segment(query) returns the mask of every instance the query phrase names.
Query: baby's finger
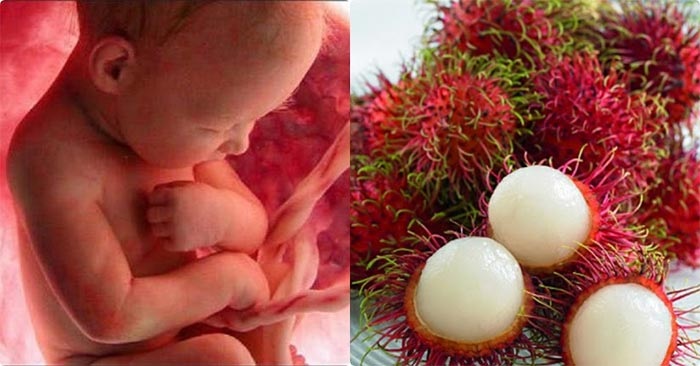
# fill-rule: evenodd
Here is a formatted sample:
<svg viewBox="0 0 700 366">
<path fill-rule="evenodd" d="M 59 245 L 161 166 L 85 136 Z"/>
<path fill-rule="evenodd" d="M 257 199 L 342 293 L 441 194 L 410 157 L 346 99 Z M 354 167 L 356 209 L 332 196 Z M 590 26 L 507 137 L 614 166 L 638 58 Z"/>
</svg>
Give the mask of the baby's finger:
<svg viewBox="0 0 700 366">
<path fill-rule="evenodd" d="M 159 184 L 154 187 L 154 190 L 160 188 L 173 188 L 187 186 L 195 183 L 194 181 L 180 180 L 176 181 L 175 181 Z"/>
<path fill-rule="evenodd" d="M 162 238 L 169 237 L 171 233 L 170 227 L 169 224 L 161 223 L 156 223 L 151 225 L 151 230 L 154 236 Z"/>
<path fill-rule="evenodd" d="M 152 205 L 163 205 L 167 203 L 171 200 L 172 196 L 172 192 L 169 188 L 165 187 L 157 186 L 148 196 L 148 203 Z"/>
<path fill-rule="evenodd" d="M 173 218 L 174 213 L 172 207 L 168 206 L 152 206 L 147 210 L 146 215 L 147 221 L 154 224 L 169 221 Z"/>
</svg>

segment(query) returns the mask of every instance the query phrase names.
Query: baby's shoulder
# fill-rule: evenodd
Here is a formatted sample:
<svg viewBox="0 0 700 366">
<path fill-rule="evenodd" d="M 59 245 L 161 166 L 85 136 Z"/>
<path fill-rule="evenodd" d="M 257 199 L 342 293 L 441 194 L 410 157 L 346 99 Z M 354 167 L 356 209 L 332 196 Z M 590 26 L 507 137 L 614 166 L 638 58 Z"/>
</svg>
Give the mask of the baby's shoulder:
<svg viewBox="0 0 700 366">
<path fill-rule="evenodd" d="M 93 193 L 98 193 L 100 189 L 102 172 L 100 165 L 95 162 L 95 150 L 78 140 L 71 139 L 68 134 L 56 131 L 56 122 L 32 117 L 24 120 L 17 129 L 12 139 L 8 152 L 7 165 L 6 169 L 8 182 L 13 193 L 18 198 L 36 197 L 39 192 L 56 196 L 62 196 L 81 195 L 86 198 Z"/>
</svg>

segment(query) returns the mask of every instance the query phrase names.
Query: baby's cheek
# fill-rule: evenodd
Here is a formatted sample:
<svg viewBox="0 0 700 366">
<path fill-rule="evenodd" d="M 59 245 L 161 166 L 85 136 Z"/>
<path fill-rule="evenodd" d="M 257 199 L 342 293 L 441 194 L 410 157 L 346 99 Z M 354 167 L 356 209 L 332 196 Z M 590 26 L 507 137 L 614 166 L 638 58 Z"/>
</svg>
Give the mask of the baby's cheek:
<svg viewBox="0 0 700 366">
<path fill-rule="evenodd" d="M 192 166 L 203 161 L 209 160 L 215 157 L 217 149 L 220 144 L 222 139 L 211 136 L 197 136 L 193 134 L 180 139 L 171 140 L 169 149 L 174 156 L 176 155 L 181 160 L 185 161 Z"/>
<path fill-rule="evenodd" d="M 210 159 L 214 149 L 209 145 L 198 143 L 190 138 L 187 140 L 176 140 L 164 139 L 158 142 L 148 144 L 142 150 L 144 159 L 150 163 L 166 168 L 185 168 L 193 166 L 198 163 Z"/>
</svg>

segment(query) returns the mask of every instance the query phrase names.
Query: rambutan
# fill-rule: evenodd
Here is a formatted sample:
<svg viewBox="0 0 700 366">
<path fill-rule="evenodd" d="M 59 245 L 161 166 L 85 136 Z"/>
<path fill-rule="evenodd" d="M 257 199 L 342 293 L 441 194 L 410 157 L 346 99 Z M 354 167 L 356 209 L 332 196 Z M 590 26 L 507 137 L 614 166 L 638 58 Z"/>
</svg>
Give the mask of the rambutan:
<svg viewBox="0 0 700 366">
<path fill-rule="evenodd" d="M 593 170 L 613 150 L 611 169 L 622 174 L 629 173 L 629 177 L 622 182 L 625 189 L 642 192 L 655 177 L 659 158 L 665 154 L 663 147 L 655 144 L 655 139 L 666 131 L 665 121 L 659 115 L 655 105 L 642 94 L 630 95 L 615 72 L 605 75 L 595 54 L 582 53 L 552 61 L 551 68 L 535 76 L 535 90 L 543 98 L 532 107 L 539 110 L 544 117 L 532 125 L 533 134 L 526 143 L 533 147 L 530 152 L 538 159 L 552 159 L 555 165 L 561 165 L 573 158 L 581 158 L 580 171 Z"/>
<path fill-rule="evenodd" d="M 632 200 L 632 193 L 616 194 L 614 189 L 624 177 L 615 175 L 612 163 L 615 155 L 609 154 L 594 170 L 581 172 L 578 160 L 572 160 L 556 169 L 551 166 L 530 163 L 525 159 L 525 167 L 518 167 L 518 163 L 506 160 L 500 173 L 494 173 L 495 186 L 489 185 L 481 199 L 481 215 L 488 218 L 483 224 L 495 239 L 508 248 L 523 266 L 533 273 L 548 273 L 565 267 L 574 259 L 579 247 L 602 241 L 615 243 L 619 251 L 626 252 L 637 248 L 640 234 L 628 226 L 632 211 L 620 210 L 620 204 Z"/>
<path fill-rule="evenodd" d="M 552 345 L 535 329 L 523 330 L 530 322 L 536 302 L 533 298 L 529 276 L 521 270 L 514 258 L 498 242 L 482 237 L 459 237 L 449 242 L 442 236 L 431 235 L 421 238 L 428 250 L 423 252 L 412 249 L 397 250 L 382 256 L 375 262 L 383 272 L 364 281 L 361 292 L 364 296 L 363 313 L 367 316 L 370 328 L 378 337 L 375 346 L 395 356 L 398 365 L 501 365 L 532 362 L 541 356 L 552 352 Z"/>
<path fill-rule="evenodd" d="M 529 68 L 542 66 L 547 54 L 562 54 L 574 44 L 572 36 L 584 22 L 582 18 L 587 14 L 586 9 L 591 7 L 580 1 L 556 2 L 533 0 L 516 1 L 500 0 L 459 0 L 446 3 L 436 2 L 436 18 L 431 22 L 437 26 L 430 29 L 429 37 L 432 44 L 444 49 L 454 49 L 476 55 L 497 55 L 513 60 L 519 59 Z M 574 45 L 580 49 L 586 48 L 585 41 L 581 39 Z"/>
<path fill-rule="evenodd" d="M 693 267 L 700 267 L 700 155 L 700 146 L 695 145 L 686 151 L 681 149 L 662 161 L 659 174 L 661 181 L 656 187 L 649 192 L 647 201 L 640 211 L 639 221 L 652 227 L 659 225 L 662 231 L 651 230 L 650 239 L 674 253 L 682 262 Z"/>
<path fill-rule="evenodd" d="M 512 65 L 492 64 L 487 57 L 468 58 L 464 55 L 435 56 L 434 60 L 425 60 L 411 78 L 405 78 L 401 87 L 396 89 L 384 88 L 385 92 L 375 97 L 371 103 L 361 107 L 370 148 L 399 161 L 417 177 L 416 182 L 418 188 L 434 199 L 444 194 L 459 198 L 469 194 L 488 167 L 513 151 L 513 143 L 522 125 L 521 118 L 508 92 L 514 90 L 513 81 L 522 76 L 507 73 Z"/>
<path fill-rule="evenodd" d="M 700 325 L 686 317 L 696 309 L 684 310 L 678 309 L 677 302 L 683 298 L 699 292 L 700 286 L 665 293 L 663 282 L 667 271 L 665 256 L 653 247 L 641 247 L 636 253 L 636 260 L 632 261 L 616 253 L 613 243 L 598 243 L 583 249 L 573 264 L 573 270 L 556 274 L 553 281 L 538 287 L 550 301 L 550 319 L 562 319 L 560 324 L 552 328 L 553 332 L 561 335 L 561 355 L 551 357 L 552 361 L 563 361 L 565 366 L 582 365 L 685 365 L 689 359 L 699 359 L 694 350 L 700 340 L 688 339 L 687 330 L 700 328 Z"/>
<path fill-rule="evenodd" d="M 606 64 L 620 60 L 622 66 L 630 75 L 628 86 L 629 90 L 634 91 L 642 90 L 650 94 L 668 98 L 666 109 L 671 123 L 689 122 L 688 116 L 694 105 L 700 98 L 700 28 L 688 22 L 687 16 L 673 1 L 653 1 L 630 0 L 621 2 L 621 8 L 604 13 L 602 34 L 601 57 Z"/>
<path fill-rule="evenodd" d="M 412 82 L 410 74 L 406 70 L 397 84 L 393 84 L 384 74 L 378 73 L 377 78 L 377 85 L 368 85 L 369 91 L 364 95 L 353 100 L 351 112 L 351 119 L 355 128 L 352 144 L 353 154 L 359 154 L 373 156 L 385 154 L 389 140 L 388 131 L 399 128 L 401 120 L 407 112 L 407 106 L 419 103 L 421 95 L 411 95 L 408 91 Z M 389 153 L 394 152 L 389 149 Z"/>
<path fill-rule="evenodd" d="M 359 280 L 367 276 L 367 263 L 380 253 L 387 247 L 410 247 L 415 243 L 411 239 L 410 233 L 416 224 L 434 227 L 441 224 L 440 215 L 431 211 L 425 198 L 409 186 L 406 175 L 385 161 L 370 162 L 367 156 L 354 156 L 353 175 L 351 181 L 351 192 L 352 202 L 350 211 L 351 223 L 350 237 L 352 242 L 351 255 L 353 280 Z"/>
</svg>

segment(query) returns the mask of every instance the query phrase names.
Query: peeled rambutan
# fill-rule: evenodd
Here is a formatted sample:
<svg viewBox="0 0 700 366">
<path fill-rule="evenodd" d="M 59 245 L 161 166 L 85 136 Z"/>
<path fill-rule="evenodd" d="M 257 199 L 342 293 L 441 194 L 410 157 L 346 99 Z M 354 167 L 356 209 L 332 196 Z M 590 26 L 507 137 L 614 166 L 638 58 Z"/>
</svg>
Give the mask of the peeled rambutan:
<svg viewBox="0 0 700 366">
<path fill-rule="evenodd" d="M 667 272 L 665 257 L 653 247 L 640 247 L 634 262 L 616 253 L 613 243 L 596 243 L 596 245 L 581 249 L 582 253 L 577 258 L 571 271 L 558 273 L 549 281 L 538 287 L 550 301 L 549 318 L 562 320 L 552 331 L 560 334 L 561 353 L 549 359 L 563 362 L 565 366 L 584 365 L 686 365 L 687 360 L 699 358 L 694 350 L 700 340 L 690 339 L 686 331 L 700 327 L 687 316 L 696 310 L 678 309 L 678 301 L 700 291 L 700 286 L 667 292 L 664 287 L 664 279 Z"/>
<path fill-rule="evenodd" d="M 365 280 L 361 292 L 364 296 L 363 310 L 370 328 L 377 336 L 375 347 L 368 350 L 381 349 L 396 357 L 397 365 L 488 365 L 527 364 L 552 351 L 552 344 L 535 329 L 524 330 L 533 319 L 537 302 L 532 296 L 530 277 L 522 271 L 513 257 L 499 243 L 484 237 L 460 237 L 448 242 L 443 236 L 431 235 L 421 238 L 428 250 L 400 249 L 384 255 L 377 260 L 382 272 Z"/>
<path fill-rule="evenodd" d="M 630 75 L 628 86 L 632 91 L 643 90 L 650 94 L 668 98 L 666 109 L 671 123 L 685 122 L 694 105 L 700 98 L 700 28 L 688 21 L 687 17 L 673 1 L 629 1 L 621 1 L 621 9 L 604 13 L 600 47 L 602 58 L 606 64 L 618 59 Z"/>
<path fill-rule="evenodd" d="M 562 5 L 550 3 L 546 5 L 536 0 L 513 1 L 501 0 L 460 0 L 447 3 L 435 2 L 437 7 L 437 16 L 433 23 L 437 25 L 430 36 L 432 43 L 440 47 L 453 48 L 476 55 L 501 55 L 511 59 L 520 59 L 530 67 L 540 65 L 545 55 L 555 47 L 571 43 L 568 35 L 571 30 L 553 17 Z"/>
<path fill-rule="evenodd" d="M 548 273 L 567 267 L 574 259 L 580 248 L 602 241 L 615 243 L 620 253 L 637 249 L 640 233 L 628 226 L 632 212 L 621 210 L 619 205 L 632 199 L 632 193 L 616 193 L 614 189 L 624 177 L 615 175 L 612 163 L 614 155 L 610 154 L 592 171 L 579 171 L 578 161 L 572 160 L 557 168 L 548 165 L 531 163 L 525 159 L 525 166 L 519 168 L 516 163 L 506 161 L 501 171 L 494 174 L 493 182 L 484 192 L 481 199 L 481 215 L 486 218 L 483 225 L 493 238 L 508 248 L 523 266 L 532 273 Z"/>
<path fill-rule="evenodd" d="M 527 144 L 533 147 L 529 150 L 536 159 L 552 159 L 555 165 L 561 165 L 571 159 L 581 158 L 580 171 L 593 170 L 610 152 L 614 152 L 610 170 L 629 175 L 623 182 L 625 189 L 642 192 L 654 178 L 659 164 L 659 157 L 665 154 L 663 147 L 656 144 L 655 140 L 666 131 L 666 123 L 656 109 L 656 105 L 652 103 L 642 94 L 629 94 L 615 72 L 605 75 L 595 54 L 580 53 L 570 57 L 564 57 L 559 60 L 552 59 L 552 64 L 549 69 L 537 75 L 535 81 L 535 91 L 541 95 L 541 100 L 532 106 L 543 114 L 543 119 L 532 124 L 533 135 L 529 137 Z"/>
</svg>

